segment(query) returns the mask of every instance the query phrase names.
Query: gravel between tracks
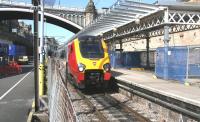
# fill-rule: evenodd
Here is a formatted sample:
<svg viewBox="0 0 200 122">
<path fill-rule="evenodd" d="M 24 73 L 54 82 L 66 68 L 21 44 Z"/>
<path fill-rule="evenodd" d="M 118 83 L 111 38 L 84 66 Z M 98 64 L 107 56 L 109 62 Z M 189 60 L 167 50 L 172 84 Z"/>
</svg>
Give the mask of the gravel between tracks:
<svg viewBox="0 0 200 122">
<path fill-rule="evenodd" d="M 128 122 L 132 121 L 136 122 L 135 118 L 130 115 L 128 114 L 130 113 L 126 113 L 121 110 L 117 104 L 108 102 L 108 100 L 104 97 L 106 96 L 102 95 L 97 94 L 95 95 L 90 96 L 90 98 L 91 100 L 98 109 L 101 110 L 102 113 L 107 117 L 108 121 L 110 121 L 121 122 L 119 121 Z"/>
<path fill-rule="evenodd" d="M 121 94 L 122 93 L 115 93 L 111 95 L 113 97 L 122 103 L 123 103 L 129 107 L 136 111 L 143 116 L 150 119 L 153 122 L 157 122 L 161 121 L 158 119 L 160 119 L 159 115 L 155 113 L 156 112 L 149 109 L 146 107 L 145 107 L 147 103 L 143 102 L 145 101 L 140 100 L 140 102 L 134 102 L 139 100 L 136 99 L 138 98 L 135 98 L 131 99 L 126 96 Z M 141 97 L 140 99 L 142 99 Z"/>
<path fill-rule="evenodd" d="M 70 97 L 72 101 L 72 103 L 76 112 L 78 119 L 81 122 L 86 122 L 95 121 L 99 121 L 99 120 L 96 116 L 95 114 L 94 116 L 92 109 L 88 107 L 88 106 L 82 98 L 77 94 L 76 90 L 75 90 L 72 88 L 68 86 L 68 90 L 70 91 Z"/>
</svg>

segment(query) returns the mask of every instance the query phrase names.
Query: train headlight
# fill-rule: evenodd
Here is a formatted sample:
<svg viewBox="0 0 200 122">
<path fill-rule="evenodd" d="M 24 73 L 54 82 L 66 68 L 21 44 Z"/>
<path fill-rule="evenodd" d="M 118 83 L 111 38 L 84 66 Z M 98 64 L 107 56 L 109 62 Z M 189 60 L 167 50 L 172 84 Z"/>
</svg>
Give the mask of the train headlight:
<svg viewBox="0 0 200 122">
<path fill-rule="evenodd" d="M 80 63 L 78 65 L 78 70 L 81 72 L 83 72 L 85 69 L 86 68 L 84 64 Z"/>
<path fill-rule="evenodd" d="M 110 71 L 111 67 L 109 63 L 105 64 L 104 63 L 103 67 L 106 72 Z"/>
</svg>

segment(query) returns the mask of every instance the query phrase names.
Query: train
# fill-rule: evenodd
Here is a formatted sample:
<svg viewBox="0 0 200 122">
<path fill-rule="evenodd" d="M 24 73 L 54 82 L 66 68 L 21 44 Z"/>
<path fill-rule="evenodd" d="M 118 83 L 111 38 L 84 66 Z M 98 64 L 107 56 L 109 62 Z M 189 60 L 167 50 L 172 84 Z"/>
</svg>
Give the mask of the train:
<svg viewBox="0 0 200 122">
<path fill-rule="evenodd" d="M 105 41 L 98 38 L 94 36 L 85 35 L 83 36 L 78 36 L 73 39 L 66 44 L 65 48 L 66 49 L 60 52 L 62 52 L 61 56 L 63 57 L 63 53 L 67 54 L 66 55 L 66 74 L 67 78 L 73 79 L 74 80 L 70 80 L 77 88 L 81 89 L 85 89 L 92 86 L 99 86 L 103 88 L 108 88 L 111 77 L 111 69 L 110 60 L 108 52 L 108 48 L 106 45 Z"/>
</svg>

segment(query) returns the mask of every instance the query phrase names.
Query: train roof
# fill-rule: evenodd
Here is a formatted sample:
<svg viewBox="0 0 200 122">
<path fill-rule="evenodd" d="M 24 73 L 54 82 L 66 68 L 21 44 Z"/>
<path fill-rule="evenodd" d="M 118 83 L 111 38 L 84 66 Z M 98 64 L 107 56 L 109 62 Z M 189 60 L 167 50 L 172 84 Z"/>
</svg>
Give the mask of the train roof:
<svg viewBox="0 0 200 122">
<path fill-rule="evenodd" d="M 80 40 L 84 40 L 89 38 L 96 39 L 98 38 L 95 36 L 85 35 L 83 36 L 78 36 L 77 38 Z"/>
<path fill-rule="evenodd" d="M 73 40 L 78 38 L 80 40 L 84 40 L 90 38 L 97 39 L 98 37 L 99 36 L 86 35 L 79 35 L 81 36 L 76 36 L 70 39 L 71 40 L 66 43 L 67 44 L 73 41 Z"/>
<path fill-rule="evenodd" d="M 60 45 L 60 49 L 61 49 L 65 48 L 68 44 L 69 43 L 73 41 L 74 39 L 78 38 L 80 40 L 84 40 L 88 38 L 90 38 L 97 39 L 98 37 L 99 36 L 86 35 L 75 36 L 77 35 L 74 36 L 67 42 L 61 46 Z"/>
</svg>

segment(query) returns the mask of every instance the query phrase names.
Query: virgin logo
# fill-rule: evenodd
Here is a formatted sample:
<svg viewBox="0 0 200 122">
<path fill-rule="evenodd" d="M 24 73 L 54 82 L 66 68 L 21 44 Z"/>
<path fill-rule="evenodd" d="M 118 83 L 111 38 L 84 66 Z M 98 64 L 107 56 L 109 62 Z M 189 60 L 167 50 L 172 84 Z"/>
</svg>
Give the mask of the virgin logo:
<svg viewBox="0 0 200 122">
<path fill-rule="evenodd" d="M 96 64 L 96 62 L 93 62 L 94 67 Z"/>
</svg>

